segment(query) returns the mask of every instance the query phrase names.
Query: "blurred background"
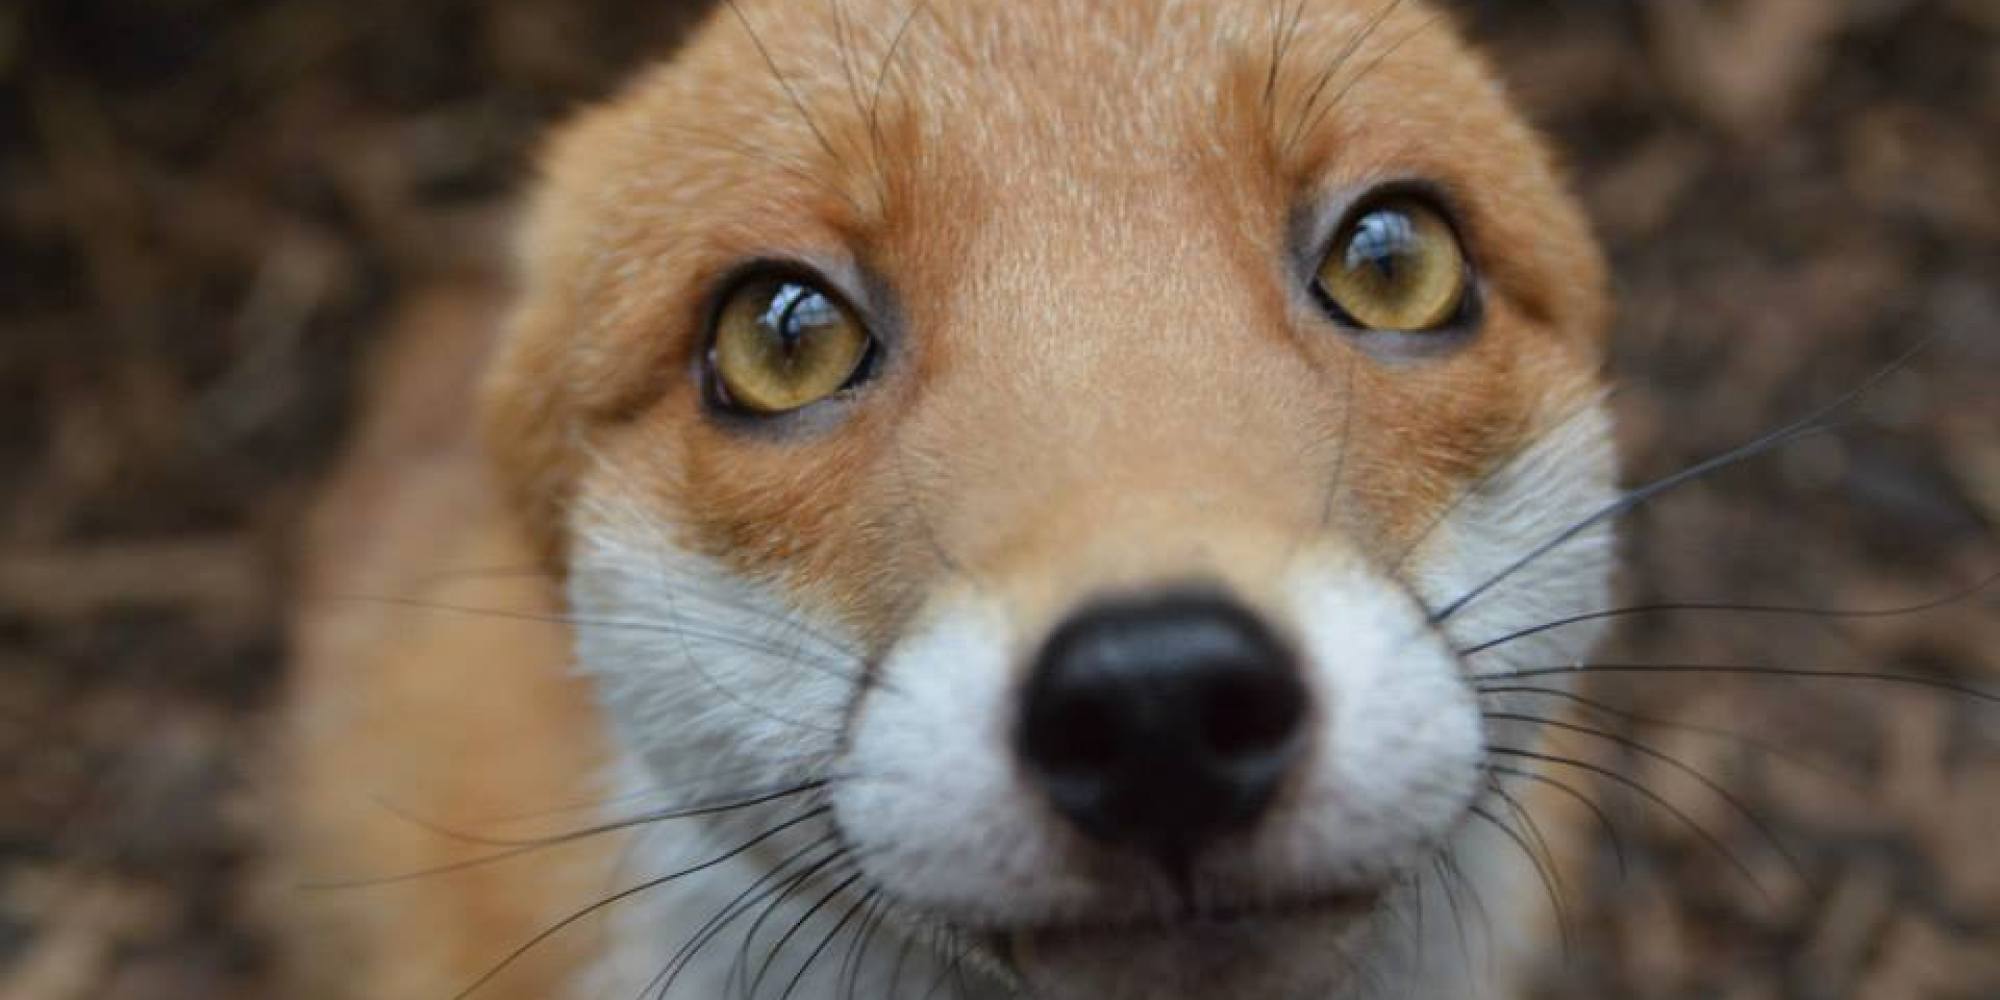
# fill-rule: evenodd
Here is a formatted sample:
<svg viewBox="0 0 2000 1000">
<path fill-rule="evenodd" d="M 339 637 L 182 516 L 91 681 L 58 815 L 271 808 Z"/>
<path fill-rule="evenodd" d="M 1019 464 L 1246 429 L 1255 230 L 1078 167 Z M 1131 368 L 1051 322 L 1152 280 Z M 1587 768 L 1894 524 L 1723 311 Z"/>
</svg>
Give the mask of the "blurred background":
<svg viewBox="0 0 2000 1000">
<path fill-rule="evenodd" d="M 704 3 L 540 0 L 14 0 L 0 3 L 0 1000 L 273 997 L 270 941 L 247 905 L 272 821 L 257 792 L 283 683 L 295 528 L 350 428 L 356 377 L 373 341 L 442 285 L 501 281 L 509 217 L 537 132 L 666 49 Z M 1672 494 L 1628 519 L 1629 597 L 1888 609 L 1954 592 L 2000 566 L 2000 1 L 1978 0 L 1459 0 L 1458 8 L 1522 101 L 1561 149 L 1614 257 L 1622 312 L 1614 366 L 1632 480 L 1673 472 L 1837 398 L 1929 336 L 1936 340 L 1820 435 Z M 1608 674 L 1590 694 L 1640 717 L 1598 713 L 1594 721 L 1724 782 L 1799 862 L 1801 881 L 1755 824 L 1673 767 L 1613 745 L 1618 765 L 1701 824 L 1768 888 L 1763 894 L 1707 841 L 1641 798 L 1606 785 L 1609 837 L 1590 883 L 1563 887 L 1576 933 L 1570 960 L 1549 970 L 1547 997 L 2000 998 L 2000 709 L 1968 697 L 1867 682 Z M 2000 612 L 1990 591 L 1926 613 L 1837 620 L 1694 614 L 1632 616 L 1602 660 L 1623 663 L 1752 663 L 1816 670 L 1873 670 L 2000 688 Z"/>
</svg>

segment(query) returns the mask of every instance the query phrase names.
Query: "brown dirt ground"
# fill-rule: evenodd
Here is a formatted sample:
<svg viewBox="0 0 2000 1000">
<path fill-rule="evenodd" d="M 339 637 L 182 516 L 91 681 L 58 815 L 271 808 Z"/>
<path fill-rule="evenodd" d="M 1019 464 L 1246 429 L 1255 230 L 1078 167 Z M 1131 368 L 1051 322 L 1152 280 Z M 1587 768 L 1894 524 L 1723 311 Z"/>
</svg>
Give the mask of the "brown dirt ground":
<svg viewBox="0 0 2000 1000">
<path fill-rule="evenodd" d="M 448 277 L 489 273 L 532 136 L 672 38 L 688 4 L 552 0 L 43 0 L 0 8 L 0 700 L 0 999 L 267 997 L 270 943 L 242 904 L 269 822 L 251 787 L 281 678 L 292 529 L 347 428 L 354 361 L 406 301 Z M 1623 312 L 1614 368 L 1627 388 L 1617 400 L 1634 481 L 1679 469 L 1840 395 L 1928 335 L 1937 339 L 1823 434 L 1675 493 L 1628 519 L 1632 597 L 1886 608 L 1946 593 L 2000 564 L 2000 4 L 1984 0 L 1471 0 L 1461 3 L 1526 105 L 1565 151 L 1616 261 Z M 1550 973 L 1547 997 L 1998 998 L 2000 984 L 2000 711 L 1969 698 L 1874 683 L 1608 676 L 1593 693 L 1654 719 L 1603 721 L 1726 782 L 1799 859 L 1800 882 L 1749 822 L 1672 768 L 1632 751 L 1620 763 L 1721 839 L 1770 889 L 1767 898 L 1689 829 L 1630 794 L 1606 794 L 1630 867 L 1621 878 L 1608 840 L 1591 884 L 1566 887 L 1576 939 L 1569 961 Z M 1881 670 L 2000 687 L 2000 618 L 1991 592 L 1928 613 L 1842 621 L 1694 614 L 1633 617 L 1604 659 Z M 1661 722 L 1752 733 L 1766 748 Z"/>
</svg>

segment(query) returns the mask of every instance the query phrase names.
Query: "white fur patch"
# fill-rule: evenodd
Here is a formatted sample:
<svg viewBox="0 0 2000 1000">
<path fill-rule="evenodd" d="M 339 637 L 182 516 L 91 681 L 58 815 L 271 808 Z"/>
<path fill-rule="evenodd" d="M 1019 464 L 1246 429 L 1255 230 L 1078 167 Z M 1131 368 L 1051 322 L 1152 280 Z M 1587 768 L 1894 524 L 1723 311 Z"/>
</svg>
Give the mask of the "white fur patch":
<svg viewBox="0 0 2000 1000">
<path fill-rule="evenodd" d="M 614 947 L 588 995 L 635 995 L 704 924 L 765 878 L 771 891 L 833 848 L 794 854 L 837 831 L 853 857 L 830 864 L 775 911 L 758 940 L 766 950 L 797 920 L 814 913 L 773 967 L 787 980 L 819 940 L 846 922 L 890 914 L 858 975 L 864 996 L 883 995 L 900 954 L 899 989 L 921 996 L 917 980 L 944 972 L 928 945 L 905 950 L 900 940 L 940 916 L 970 929 L 1119 924 L 1156 919 L 1180 899 L 1150 864 L 1091 844 L 1055 814 L 1015 764 L 1012 736 L 1024 656 L 1042 637 L 1023 634 L 1004 608 L 974 589 L 942 591 L 878 666 L 879 681 L 863 693 L 858 643 L 825 620 L 807 618 L 774 584 L 744 579 L 681 548 L 654 514 L 600 503 L 580 516 L 571 588 L 581 669 L 594 679 L 628 757 L 627 785 L 662 804 L 713 800 L 829 775 L 831 790 L 718 818 L 680 821 L 647 834 L 632 861 L 633 882 L 707 862 L 819 804 L 832 808 L 730 861 L 641 897 L 614 919 Z M 1392 885 L 1379 911 L 1367 917 L 1315 914 L 1232 929 L 1110 933 L 1039 932 L 1019 938 L 1016 959 L 1033 988 L 1052 998 L 1272 1000 L 1307 994 L 1359 998 L 1472 996 L 1508 940 L 1458 943 L 1459 929 L 1526 927 L 1545 905 L 1519 852 L 1464 816 L 1485 785 L 1480 704 L 1456 650 L 1539 623 L 1605 606 L 1612 553 L 1608 527 L 1593 528 L 1516 571 L 1436 627 L 1425 608 L 1448 605 L 1613 499 L 1609 422 L 1598 407 L 1569 417 L 1455 508 L 1406 563 L 1412 594 L 1330 538 L 1299 557 L 1272 614 L 1301 644 L 1316 708 L 1313 754 L 1258 828 L 1211 850 L 1195 873 L 1201 897 L 1218 906 L 1286 902 L 1359 886 Z M 1471 659 L 1472 675 L 1571 662 L 1597 637 L 1597 625 L 1573 625 L 1497 647 Z M 727 996 L 733 959 L 759 906 L 718 937 L 684 978 L 679 996 Z M 794 996 L 837 996 L 842 958 L 817 963 Z M 832 890 L 855 870 L 865 875 L 845 893 Z M 862 899 L 876 889 L 896 908 Z M 1469 894 L 1490 912 L 1474 919 Z"/>
</svg>

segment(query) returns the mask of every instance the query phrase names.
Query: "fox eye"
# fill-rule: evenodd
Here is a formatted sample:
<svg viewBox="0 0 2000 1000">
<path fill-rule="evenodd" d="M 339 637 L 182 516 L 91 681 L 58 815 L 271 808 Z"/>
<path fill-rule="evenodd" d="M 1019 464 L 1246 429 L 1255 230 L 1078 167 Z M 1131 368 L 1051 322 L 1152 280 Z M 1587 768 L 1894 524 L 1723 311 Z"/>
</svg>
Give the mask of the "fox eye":
<svg viewBox="0 0 2000 1000">
<path fill-rule="evenodd" d="M 810 280 L 795 276 L 752 276 L 729 292 L 715 316 L 708 357 L 711 389 L 719 405 L 759 415 L 777 415 L 797 410 L 833 395 L 858 382 L 865 374 L 875 346 L 872 336 L 848 306 L 834 294 Z"/>
<path fill-rule="evenodd" d="M 1451 224 L 1434 206 L 1414 196 L 1397 196 L 1363 204 L 1342 226 L 1315 278 L 1315 291 L 1338 320 L 1368 330 L 1423 332 L 1447 328 L 1462 318 L 1469 302 L 1471 282 L 1465 252 Z"/>
</svg>

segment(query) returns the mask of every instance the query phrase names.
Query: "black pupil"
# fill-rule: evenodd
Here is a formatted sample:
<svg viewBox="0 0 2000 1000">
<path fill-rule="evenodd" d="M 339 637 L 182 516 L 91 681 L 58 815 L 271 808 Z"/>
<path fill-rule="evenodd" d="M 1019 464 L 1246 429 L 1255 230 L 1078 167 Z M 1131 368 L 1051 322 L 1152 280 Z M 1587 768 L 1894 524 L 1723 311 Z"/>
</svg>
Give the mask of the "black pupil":
<svg viewBox="0 0 2000 1000">
<path fill-rule="evenodd" d="M 807 285 L 796 283 L 785 283 L 777 286 L 758 322 L 788 354 L 797 349 L 801 342 L 815 330 L 838 323 L 837 309 L 826 295 Z"/>
<path fill-rule="evenodd" d="M 1411 254 L 1416 242 L 1414 224 L 1407 214 L 1391 210 L 1378 210 L 1364 216 L 1356 222 L 1345 251 L 1345 265 L 1350 271 L 1373 270 L 1384 283 L 1393 283 L 1398 275 L 1398 269 Z"/>
</svg>

